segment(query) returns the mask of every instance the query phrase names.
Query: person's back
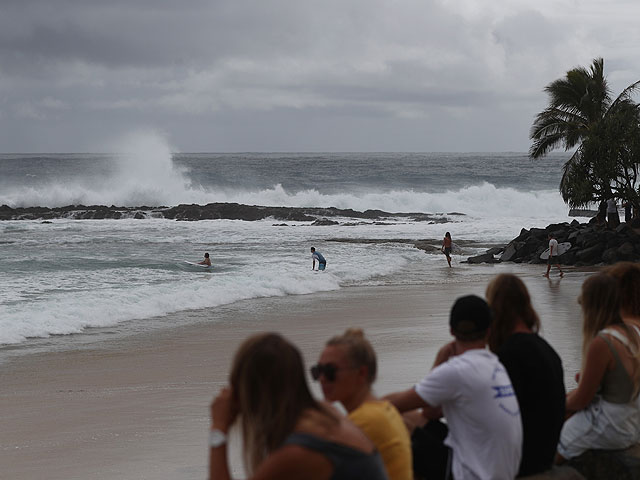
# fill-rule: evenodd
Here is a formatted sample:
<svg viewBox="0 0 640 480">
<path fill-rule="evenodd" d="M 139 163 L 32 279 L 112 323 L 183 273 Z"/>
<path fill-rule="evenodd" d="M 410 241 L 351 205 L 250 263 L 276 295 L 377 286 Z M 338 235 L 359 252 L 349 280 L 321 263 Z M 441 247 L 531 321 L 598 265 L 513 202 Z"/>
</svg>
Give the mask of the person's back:
<svg viewBox="0 0 640 480">
<path fill-rule="evenodd" d="M 374 443 L 381 456 L 390 480 L 410 479 L 413 477 L 411 457 L 411 448 L 409 434 L 401 416 L 395 407 L 387 401 L 379 400 L 365 401 L 356 409 L 349 413 L 349 417 Z"/>
<path fill-rule="evenodd" d="M 523 443 L 522 458 L 518 476 L 532 475 L 547 470 L 552 466 L 561 429 L 564 421 L 565 409 L 565 391 L 562 364 L 560 358 L 550 345 L 536 333 L 526 333 L 521 332 L 510 335 L 497 351 L 498 357 L 507 370 L 519 403 L 523 426 Z"/>
<path fill-rule="evenodd" d="M 323 456 L 330 462 L 332 469 L 330 480 L 388 480 L 381 457 L 372 443 L 352 422 L 342 417 L 337 424 L 328 423 L 313 412 L 299 423 L 295 430 L 286 439 L 283 448 L 292 447 L 300 447 L 306 450 Z"/>
<path fill-rule="evenodd" d="M 441 406 L 449 429 L 445 443 L 453 450 L 453 477 L 457 480 L 472 478 L 510 479 L 515 477 L 520 463 L 522 443 L 522 428 L 518 404 L 510 380 L 504 367 L 493 353 L 480 348 L 467 351 L 450 359 L 436 368 L 415 387 L 417 394 L 432 406 Z"/>
</svg>

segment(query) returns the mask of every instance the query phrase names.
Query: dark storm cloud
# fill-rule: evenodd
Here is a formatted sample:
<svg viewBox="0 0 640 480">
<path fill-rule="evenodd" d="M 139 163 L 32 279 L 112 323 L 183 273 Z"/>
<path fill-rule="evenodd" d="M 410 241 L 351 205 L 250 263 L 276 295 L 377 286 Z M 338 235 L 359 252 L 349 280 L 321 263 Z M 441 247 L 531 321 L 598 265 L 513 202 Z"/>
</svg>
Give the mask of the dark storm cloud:
<svg viewBox="0 0 640 480">
<path fill-rule="evenodd" d="M 544 104 L 543 86 L 574 66 L 588 64 L 593 57 L 603 55 L 614 86 L 638 79 L 637 31 L 630 19 L 636 4 L 626 4 L 624 13 L 616 13 L 614 1 L 604 11 L 597 1 L 582 1 L 580 11 L 546 0 L 534 4 L 520 0 L 401 1 L 363 0 L 311 3 L 288 0 L 257 1 L 67 0 L 4 0 L 0 6 L 0 143 L 7 149 L 92 149 L 91 142 L 136 126 L 156 126 L 168 132 L 181 150 L 212 141 L 208 149 L 219 150 L 263 143 L 269 149 L 301 148 L 301 142 L 331 150 L 333 141 L 343 146 L 352 138 L 351 150 L 377 149 L 386 130 L 399 139 L 396 149 L 423 144 L 423 149 L 468 150 L 491 144 L 493 149 L 528 149 L 527 133 L 533 116 Z M 482 137 L 492 133 L 491 124 L 503 126 L 492 140 Z M 611 34 L 604 34 L 600 24 L 607 15 L 611 20 L 607 27 Z M 279 124 L 293 130 L 289 135 L 280 135 Z M 208 129 L 224 131 L 224 135 L 203 135 Z M 83 135 L 68 135 L 74 128 Z M 372 135 L 361 132 L 366 125 Z M 307 126 L 316 126 L 313 136 Z M 457 133 L 466 133 L 456 142 Z"/>
</svg>

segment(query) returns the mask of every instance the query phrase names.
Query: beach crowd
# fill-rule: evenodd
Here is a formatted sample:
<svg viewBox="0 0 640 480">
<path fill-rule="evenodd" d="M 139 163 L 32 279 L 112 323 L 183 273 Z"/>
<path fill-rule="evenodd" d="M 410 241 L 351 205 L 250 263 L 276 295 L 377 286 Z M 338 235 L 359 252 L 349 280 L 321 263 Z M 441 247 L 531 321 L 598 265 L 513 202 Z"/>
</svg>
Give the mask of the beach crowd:
<svg viewBox="0 0 640 480">
<path fill-rule="evenodd" d="M 566 393 L 561 359 L 549 343 L 539 334 L 540 322 L 524 282 L 514 274 L 499 274 L 488 283 L 484 299 L 473 294 L 457 298 L 450 309 L 449 326 L 453 340 L 441 347 L 429 372 L 412 387 L 377 398 L 372 389 L 377 373 L 376 353 L 362 330 L 354 328 L 328 339 L 317 361 L 310 369 L 311 378 L 320 383 L 325 401 L 314 398 L 308 386 L 306 369 L 299 349 L 278 333 L 256 334 L 245 340 L 234 355 L 229 384 L 214 399 L 211 406 L 209 475 L 212 480 L 231 479 L 227 455 L 227 432 L 237 422 L 242 433 L 244 464 L 250 479 L 379 479 L 400 480 L 423 479 L 514 479 L 543 473 L 590 450 L 620 450 L 640 442 L 640 264 L 623 261 L 590 276 L 584 281 L 579 298 L 583 317 L 582 361 L 580 372 L 576 374 L 577 388 Z M 346 416 L 334 406 L 337 401 L 345 408 Z"/>
</svg>

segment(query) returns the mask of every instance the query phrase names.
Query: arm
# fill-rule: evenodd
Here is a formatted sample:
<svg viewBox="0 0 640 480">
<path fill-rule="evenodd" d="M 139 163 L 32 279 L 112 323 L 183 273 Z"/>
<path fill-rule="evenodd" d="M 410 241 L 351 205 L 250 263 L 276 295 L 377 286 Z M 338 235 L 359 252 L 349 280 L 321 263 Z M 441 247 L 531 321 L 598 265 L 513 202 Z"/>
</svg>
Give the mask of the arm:
<svg viewBox="0 0 640 480">
<path fill-rule="evenodd" d="M 413 387 L 404 391 L 392 393 L 387 395 L 383 398 L 393 404 L 401 414 L 402 413 L 420 408 L 423 408 L 423 415 L 427 418 L 440 418 L 441 414 L 441 410 L 426 403 L 417 393 Z"/>
<path fill-rule="evenodd" d="M 211 429 L 217 429 L 227 434 L 229 429 L 237 415 L 237 410 L 232 401 L 231 389 L 225 387 L 214 400 L 211 406 L 211 410 L 212 422 Z M 209 476 L 210 480 L 231 480 L 228 464 L 226 443 L 216 448 L 209 448 L 210 453 Z"/>
<path fill-rule="evenodd" d="M 450 358 L 458 354 L 456 350 L 456 346 L 455 341 L 451 341 L 440 348 L 434 361 L 432 368 L 434 368 L 448 360 Z"/>
<path fill-rule="evenodd" d="M 578 388 L 572 391 L 567 395 L 566 408 L 567 413 L 572 413 L 586 408 L 592 400 L 596 393 L 602 381 L 604 375 L 613 361 L 613 357 L 605 341 L 601 338 L 595 337 L 588 348 L 586 364 L 583 372 L 581 372 Z"/>
</svg>

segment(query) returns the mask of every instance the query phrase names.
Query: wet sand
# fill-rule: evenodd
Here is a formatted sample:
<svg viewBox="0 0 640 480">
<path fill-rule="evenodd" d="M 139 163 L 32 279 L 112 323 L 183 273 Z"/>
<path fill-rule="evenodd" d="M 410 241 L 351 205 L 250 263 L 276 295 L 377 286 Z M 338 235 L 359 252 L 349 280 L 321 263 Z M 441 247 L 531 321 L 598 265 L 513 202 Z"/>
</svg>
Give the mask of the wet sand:
<svg viewBox="0 0 640 480">
<path fill-rule="evenodd" d="M 214 394 L 225 384 L 233 353 L 245 336 L 258 331 L 280 331 L 301 348 L 308 366 L 315 361 L 325 340 L 351 326 L 362 327 L 378 353 L 380 373 L 375 388 L 379 395 L 411 386 L 427 372 L 440 345 L 449 340 L 448 313 L 455 297 L 471 293 L 483 295 L 489 275 L 435 287 L 419 285 L 384 287 L 354 287 L 327 293 L 243 301 L 211 312 L 197 311 L 179 314 L 193 316 L 196 324 L 178 328 L 158 330 L 101 342 L 73 350 L 17 356 L 0 365 L 0 462 L 3 479 L 206 479 L 207 457 L 206 439 L 209 423 L 209 404 Z M 586 272 L 571 272 L 562 279 L 541 277 L 541 266 L 512 266 L 496 268 L 492 273 L 510 270 L 521 274 L 529 288 L 543 323 L 543 334 L 564 360 L 567 388 L 575 386 L 571 380 L 579 364 L 581 325 L 579 308 L 575 301 Z M 236 477 L 241 476 L 238 439 L 232 441 L 232 464 Z M 313 384 L 314 393 L 321 394 Z"/>
</svg>

